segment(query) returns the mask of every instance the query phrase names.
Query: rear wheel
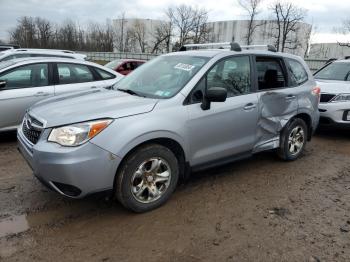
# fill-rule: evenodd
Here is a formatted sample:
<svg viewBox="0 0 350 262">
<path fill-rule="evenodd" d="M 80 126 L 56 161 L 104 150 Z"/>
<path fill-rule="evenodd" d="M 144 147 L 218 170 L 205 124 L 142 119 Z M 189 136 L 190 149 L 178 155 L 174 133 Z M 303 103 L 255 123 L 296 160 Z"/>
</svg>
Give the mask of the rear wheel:
<svg viewBox="0 0 350 262">
<path fill-rule="evenodd" d="M 178 181 L 179 173 L 179 167 L 177 159 L 171 150 L 161 145 L 154 144 L 141 147 L 132 153 L 125 161 L 122 165 L 117 175 L 116 184 L 116 196 L 120 203 L 127 208 L 135 212 L 145 212 L 151 210 L 160 206 L 168 200 L 175 189 Z"/>
<path fill-rule="evenodd" d="M 305 147 L 307 140 L 307 126 L 303 119 L 296 118 L 291 121 L 283 130 L 281 134 L 280 141 L 280 147 L 277 152 L 280 158 L 284 160 L 291 161 L 297 159 L 302 153 Z"/>
</svg>

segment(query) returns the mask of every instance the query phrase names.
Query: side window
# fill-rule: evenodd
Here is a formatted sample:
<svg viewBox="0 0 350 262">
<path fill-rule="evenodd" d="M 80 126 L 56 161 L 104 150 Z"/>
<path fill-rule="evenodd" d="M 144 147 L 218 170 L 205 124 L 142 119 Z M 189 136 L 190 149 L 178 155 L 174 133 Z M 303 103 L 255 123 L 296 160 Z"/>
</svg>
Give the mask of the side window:
<svg viewBox="0 0 350 262">
<path fill-rule="evenodd" d="M 43 86 L 47 86 L 49 81 L 48 80 L 48 64 L 31 64 L 33 65 L 22 66 L 12 70 L 10 72 L 6 72 L 0 76 L 0 80 L 6 81 L 6 86 L 4 87 L 10 89 L 15 88 L 38 87 Z"/>
<path fill-rule="evenodd" d="M 287 66 L 289 73 L 291 77 L 291 86 L 297 86 L 301 85 L 307 81 L 308 79 L 308 75 L 305 69 L 302 64 L 297 61 L 298 60 L 290 59 L 289 58 L 285 60 L 287 61 Z"/>
<path fill-rule="evenodd" d="M 256 58 L 256 62 L 258 81 L 258 90 L 275 89 L 282 88 L 286 87 L 286 76 L 282 68 L 282 60 L 278 58 L 268 57 L 258 57 Z"/>
<path fill-rule="evenodd" d="M 227 89 L 228 97 L 249 93 L 251 86 L 251 82 L 250 61 L 248 56 L 239 56 L 237 57 L 232 57 L 221 61 L 214 66 L 207 74 L 207 88 L 216 87 L 222 87 Z"/>
<path fill-rule="evenodd" d="M 108 72 L 96 67 L 94 67 L 94 68 L 101 77 L 103 80 L 107 80 L 116 78 L 116 76 Z"/>
<path fill-rule="evenodd" d="M 251 82 L 250 61 L 248 56 L 238 56 L 226 59 L 219 62 L 207 72 L 207 74 L 200 80 L 192 91 L 189 97 L 189 103 L 198 103 L 202 101 L 206 88 L 217 87 L 222 87 L 227 89 L 228 97 L 230 97 L 249 93 L 251 90 Z"/>
<path fill-rule="evenodd" d="M 59 84 L 66 84 L 79 83 L 95 81 L 92 73 L 88 67 L 84 65 L 74 64 L 62 63 L 58 63 L 57 65 L 59 81 Z"/>
</svg>

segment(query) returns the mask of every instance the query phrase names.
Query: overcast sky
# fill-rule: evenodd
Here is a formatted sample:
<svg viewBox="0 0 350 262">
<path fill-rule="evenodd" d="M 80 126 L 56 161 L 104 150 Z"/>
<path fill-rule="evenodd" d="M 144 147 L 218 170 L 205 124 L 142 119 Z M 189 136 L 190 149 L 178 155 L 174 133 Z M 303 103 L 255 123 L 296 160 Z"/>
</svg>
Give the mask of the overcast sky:
<svg viewBox="0 0 350 262">
<path fill-rule="evenodd" d="M 104 22 L 108 18 L 112 19 L 117 18 L 123 11 L 129 18 L 147 18 L 160 19 L 164 18 L 164 11 L 168 6 L 182 4 L 182 3 L 205 8 L 209 11 L 209 21 L 226 20 L 243 19 L 247 18 L 243 10 L 237 4 L 237 0 L 147 0 L 105 0 L 101 1 L 97 0 L 0 0 L 0 39 L 8 39 L 8 30 L 14 27 L 18 18 L 22 16 L 38 16 L 43 17 L 58 23 L 67 19 L 71 19 L 83 25 L 89 21 Z M 342 20 L 350 17 L 350 0 L 290 0 L 295 4 L 308 10 L 307 22 L 312 23 L 317 26 L 317 33 L 313 38 L 313 42 L 327 42 L 350 41 L 350 35 L 345 36 L 334 33 L 334 29 L 341 26 Z M 264 19 L 271 18 L 268 8 L 274 0 L 264 0 L 262 7 L 262 12 L 259 18 Z"/>
</svg>

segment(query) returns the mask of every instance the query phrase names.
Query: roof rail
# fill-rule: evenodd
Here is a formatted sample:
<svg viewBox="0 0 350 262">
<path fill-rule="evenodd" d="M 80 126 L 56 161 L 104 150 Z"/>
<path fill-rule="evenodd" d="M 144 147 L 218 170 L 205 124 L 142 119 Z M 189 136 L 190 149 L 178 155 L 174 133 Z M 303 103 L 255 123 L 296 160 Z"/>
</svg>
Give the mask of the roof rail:
<svg viewBox="0 0 350 262">
<path fill-rule="evenodd" d="M 251 49 L 265 48 L 269 51 L 273 52 L 277 52 L 276 48 L 272 45 L 268 45 L 270 44 L 266 45 L 252 45 L 240 46 L 244 49 L 250 50 Z"/>
<path fill-rule="evenodd" d="M 220 42 L 216 43 L 212 43 L 196 44 L 187 44 L 181 47 L 180 50 L 181 51 L 187 51 L 189 48 L 193 50 L 194 48 L 195 50 L 198 49 L 204 48 L 211 49 L 209 48 L 222 49 L 229 49 L 233 51 L 238 51 L 238 52 L 242 50 L 239 44 L 235 42 Z"/>
<path fill-rule="evenodd" d="M 211 48 L 217 48 L 222 49 L 229 48 L 231 43 L 229 42 L 219 42 L 215 43 L 211 43 L 193 44 L 187 44 L 180 48 L 186 48 L 184 49 L 188 50 L 188 48 L 199 49 L 204 47 Z"/>
<path fill-rule="evenodd" d="M 181 47 L 179 51 L 195 50 L 204 48 L 211 49 L 209 48 L 224 49 L 230 49 L 231 51 L 235 51 L 239 52 L 243 50 L 241 49 L 246 49 L 246 50 L 263 48 L 268 50 L 269 51 L 273 52 L 277 52 L 276 48 L 272 45 L 250 45 L 240 46 L 238 43 L 234 42 L 224 42 L 220 43 L 215 43 L 195 44 L 187 44 Z"/>
<path fill-rule="evenodd" d="M 51 49 L 47 49 L 31 48 L 21 48 L 13 50 L 16 51 L 30 51 L 47 52 L 53 52 L 68 53 L 75 54 L 75 52 L 73 51 L 67 50 Z"/>
</svg>

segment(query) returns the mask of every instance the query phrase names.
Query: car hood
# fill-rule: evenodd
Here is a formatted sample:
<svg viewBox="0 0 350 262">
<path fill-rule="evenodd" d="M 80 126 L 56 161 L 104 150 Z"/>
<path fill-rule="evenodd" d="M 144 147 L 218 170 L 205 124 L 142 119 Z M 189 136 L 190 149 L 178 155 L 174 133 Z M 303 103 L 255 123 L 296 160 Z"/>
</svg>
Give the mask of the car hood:
<svg viewBox="0 0 350 262">
<path fill-rule="evenodd" d="M 158 100 L 131 95 L 123 92 L 112 90 L 107 90 L 103 88 L 81 92 L 77 92 L 53 97 L 39 102 L 29 109 L 29 114 L 44 122 L 45 127 L 51 127 L 87 121 L 96 119 L 109 118 L 113 118 L 114 119 L 133 115 L 146 113 L 152 111 Z"/>
<path fill-rule="evenodd" d="M 335 94 L 346 93 L 350 93 L 350 81 L 345 81 L 327 80 L 322 80 L 316 79 L 318 85 L 321 89 L 321 93 L 328 93 Z"/>
</svg>

